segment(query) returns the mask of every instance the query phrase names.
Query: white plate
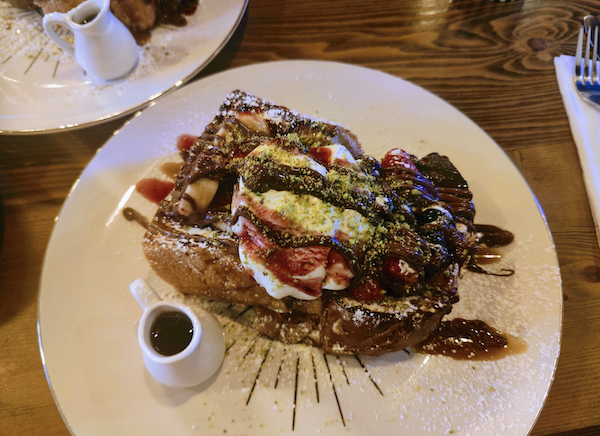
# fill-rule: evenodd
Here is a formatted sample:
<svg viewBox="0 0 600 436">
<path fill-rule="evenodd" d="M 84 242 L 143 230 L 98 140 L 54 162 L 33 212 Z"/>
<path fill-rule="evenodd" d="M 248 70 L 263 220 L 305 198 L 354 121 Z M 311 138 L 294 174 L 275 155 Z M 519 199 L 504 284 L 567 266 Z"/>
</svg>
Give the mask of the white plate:
<svg viewBox="0 0 600 436">
<path fill-rule="evenodd" d="M 209 63 L 224 46 L 240 23 L 247 5 L 247 0 L 200 0 L 198 8 L 193 16 L 187 17 L 188 25 L 181 28 L 158 27 L 153 30 L 150 42 L 140 49 L 140 61 L 134 72 L 126 78 L 108 83 L 99 82 L 90 78 L 76 62 L 54 45 L 43 31 L 41 15 L 34 11 L 25 11 L 11 7 L 8 2 L 0 2 L 0 38 L 3 50 L 0 59 L 0 133 L 19 134 L 51 132 L 90 125 L 133 112 L 159 97 L 180 87 Z"/>
<path fill-rule="evenodd" d="M 403 80 L 376 71 L 342 64 L 308 61 L 291 61 L 255 65 L 221 73 L 190 85 L 143 111 L 112 138 L 92 160 L 64 205 L 50 241 L 43 272 L 39 301 L 39 332 L 46 373 L 59 408 L 73 435 L 198 435 L 316 435 L 414 435 L 419 434 L 526 435 L 539 415 L 553 377 L 560 346 L 562 307 L 561 281 L 554 247 L 540 208 L 521 175 L 500 148 L 476 125 L 441 99 Z M 139 247 L 144 229 L 123 219 L 121 209 L 127 204 L 150 216 L 155 208 L 133 191 L 136 181 L 154 172 L 158 161 L 175 152 L 175 140 L 181 133 L 200 134 L 228 93 L 239 88 L 310 115 L 341 122 L 356 133 L 369 153 L 380 157 L 391 147 L 402 147 L 420 156 L 434 150 L 449 156 L 470 183 L 478 210 L 478 222 L 495 224 L 515 232 L 516 242 L 505 249 L 504 266 L 517 270 L 513 277 L 494 277 L 465 273 L 459 290 L 461 299 L 452 314 L 480 319 L 527 342 L 527 352 L 495 361 L 462 361 L 440 356 L 407 355 L 404 351 L 376 358 L 335 357 L 304 346 L 287 346 L 255 337 L 225 316 L 229 351 L 219 375 L 197 388 L 180 390 L 163 388 L 146 373 L 136 339 L 136 326 L 142 311 L 128 292 L 128 284 L 140 276 L 154 281 L 164 294 L 169 288 L 153 277 Z"/>
</svg>

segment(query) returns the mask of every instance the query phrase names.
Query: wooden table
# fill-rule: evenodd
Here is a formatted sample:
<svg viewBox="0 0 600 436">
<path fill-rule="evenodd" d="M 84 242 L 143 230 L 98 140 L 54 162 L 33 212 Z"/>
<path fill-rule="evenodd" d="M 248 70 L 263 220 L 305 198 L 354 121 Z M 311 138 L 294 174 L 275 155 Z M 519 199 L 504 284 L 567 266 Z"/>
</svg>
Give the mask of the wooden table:
<svg viewBox="0 0 600 436">
<path fill-rule="evenodd" d="M 564 338 L 556 378 L 544 408 L 532 434 L 592 435 L 600 432 L 600 253 L 575 147 L 559 92 L 553 65 L 553 56 L 575 53 L 576 38 L 582 18 L 589 13 L 600 14 L 600 0 L 521 0 L 499 4 L 486 0 L 418 0 L 362 2 L 348 0 L 322 1 L 251 0 L 244 20 L 222 52 L 197 78 L 230 68 L 266 61 L 285 59 L 316 59 L 346 62 L 381 70 L 414 82 L 451 103 L 481 126 L 506 152 L 522 172 L 543 207 L 556 244 L 564 288 Z M 24 136 L 0 136 L 0 194 L 4 200 L 5 232 L 0 261 L 0 435 L 56 436 L 69 434 L 55 405 L 45 378 L 37 344 L 37 294 L 44 253 L 58 212 L 73 183 L 96 151 L 126 119 L 118 119 L 96 127 L 50 135 Z"/>
</svg>

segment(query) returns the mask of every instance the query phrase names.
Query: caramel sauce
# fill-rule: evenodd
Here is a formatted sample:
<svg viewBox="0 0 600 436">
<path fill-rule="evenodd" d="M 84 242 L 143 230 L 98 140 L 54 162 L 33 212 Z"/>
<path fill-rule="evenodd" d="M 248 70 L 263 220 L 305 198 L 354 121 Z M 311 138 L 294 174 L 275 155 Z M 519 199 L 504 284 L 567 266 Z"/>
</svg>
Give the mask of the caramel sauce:
<svg viewBox="0 0 600 436">
<path fill-rule="evenodd" d="M 151 38 L 151 32 L 149 31 L 137 31 L 130 29 L 129 29 L 137 44 L 141 46 L 149 42 Z"/>
<path fill-rule="evenodd" d="M 502 269 L 498 272 L 485 270 L 481 265 L 486 265 L 496 263 L 502 259 L 502 255 L 500 251 L 493 248 L 483 246 L 479 246 L 477 253 L 473 257 L 473 261 L 466 267 L 469 271 L 482 274 L 505 277 L 513 275 L 515 271 L 511 269 Z"/>
<path fill-rule="evenodd" d="M 163 164 L 162 164 L 160 168 L 160 171 L 166 176 L 173 180 L 175 180 L 181 169 L 182 165 L 182 164 L 175 162 L 167 162 Z"/>
<path fill-rule="evenodd" d="M 150 337 L 150 341 L 154 349 L 160 354 L 166 356 L 171 356 L 179 353 L 186 349 L 192 340 L 193 332 L 193 324 L 189 317 L 183 313 L 175 311 L 161 313 L 154 322 L 151 328 Z"/>
<path fill-rule="evenodd" d="M 479 248 L 477 253 L 474 257 L 475 259 L 475 263 L 478 265 L 492 264 L 498 262 L 502 259 L 502 255 L 500 251 L 492 248 L 483 247 Z"/>
<path fill-rule="evenodd" d="M 527 348 L 526 342 L 512 335 L 502 334 L 481 320 L 467 320 L 458 318 L 450 321 L 443 321 L 437 329 L 426 339 L 413 347 L 418 352 L 428 354 L 437 354 L 463 360 L 496 360 L 511 355 L 523 353 Z"/>
</svg>

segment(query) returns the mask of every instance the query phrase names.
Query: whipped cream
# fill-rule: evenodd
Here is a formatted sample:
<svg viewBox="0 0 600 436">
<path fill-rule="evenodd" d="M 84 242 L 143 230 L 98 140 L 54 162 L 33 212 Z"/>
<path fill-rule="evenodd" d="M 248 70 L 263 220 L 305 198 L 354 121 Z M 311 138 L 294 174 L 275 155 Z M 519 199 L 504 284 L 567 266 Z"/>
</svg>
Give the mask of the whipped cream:
<svg viewBox="0 0 600 436">
<path fill-rule="evenodd" d="M 279 299 L 289 296 L 302 300 L 319 298 L 321 289 L 338 290 L 345 289 L 353 276 L 344 258 L 327 247 L 319 247 L 309 254 L 306 248 L 282 248 L 271 242 L 257 231 L 249 220 L 240 217 L 232 229 L 240 238 L 239 251 L 240 260 L 246 269 L 254 278 L 272 296 Z M 288 233 L 296 237 L 313 236 L 325 236 L 354 245 L 372 238 L 376 230 L 367 218 L 355 210 L 342 208 L 308 194 L 301 194 L 286 190 L 269 189 L 265 192 L 256 192 L 249 188 L 241 176 L 233 201 L 234 213 L 239 207 L 243 206 L 263 222 L 280 232 Z M 310 156 L 268 142 L 256 148 L 248 157 L 264 159 L 294 168 L 308 168 L 325 177 L 329 175 L 328 169 Z M 286 273 L 284 263 L 273 264 L 274 254 L 278 249 L 304 264 L 303 274 Z M 338 144 L 326 147 L 332 150 L 328 155 L 331 160 L 327 163 L 345 161 L 348 167 L 357 163 L 345 147 Z M 306 286 L 318 287 L 319 291 L 313 294 L 306 291 Z"/>
</svg>

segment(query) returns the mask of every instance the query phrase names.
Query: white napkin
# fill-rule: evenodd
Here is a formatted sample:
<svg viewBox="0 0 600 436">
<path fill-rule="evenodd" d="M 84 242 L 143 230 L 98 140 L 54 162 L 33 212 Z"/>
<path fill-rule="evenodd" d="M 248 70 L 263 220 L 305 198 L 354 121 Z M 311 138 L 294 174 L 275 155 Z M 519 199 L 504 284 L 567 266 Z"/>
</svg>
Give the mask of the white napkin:
<svg viewBox="0 0 600 436">
<path fill-rule="evenodd" d="M 583 100 L 578 93 L 574 83 L 574 73 L 575 57 L 563 55 L 554 58 L 555 69 L 560 90 L 569 121 L 574 141 L 577 147 L 587 192 L 595 224 L 597 236 L 600 244 L 600 133 L 600 109 L 595 108 Z"/>
</svg>

